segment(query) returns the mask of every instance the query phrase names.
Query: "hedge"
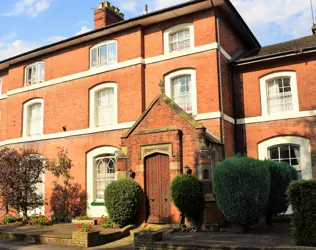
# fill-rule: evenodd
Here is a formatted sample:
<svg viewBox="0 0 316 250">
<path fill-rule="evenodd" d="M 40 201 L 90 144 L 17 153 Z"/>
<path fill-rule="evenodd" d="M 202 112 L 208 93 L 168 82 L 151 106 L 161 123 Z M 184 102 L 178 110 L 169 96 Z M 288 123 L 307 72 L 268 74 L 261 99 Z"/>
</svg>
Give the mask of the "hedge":
<svg viewBox="0 0 316 250">
<path fill-rule="evenodd" d="M 292 182 L 289 187 L 287 192 L 288 198 L 292 206 L 293 212 L 292 218 L 293 232 L 295 236 L 296 240 L 296 244 L 300 246 L 316 246 L 316 180 L 301 180 Z"/>
<path fill-rule="evenodd" d="M 202 213 L 204 207 L 204 203 L 203 188 L 202 183 L 195 177 L 191 175 L 179 175 L 172 181 L 171 188 L 171 194 L 173 202 L 178 209 L 189 219 L 198 225 L 200 225 L 201 221 Z"/>
<path fill-rule="evenodd" d="M 260 161 L 251 158 L 240 156 L 235 156 L 225 160 L 216 167 L 214 173 L 214 187 L 218 206 L 228 220 L 233 223 L 241 225 L 244 230 L 248 230 L 250 226 L 259 221 L 265 210 L 269 194 L 270 182 L 270 177 L 268 168 Z"/>
<path fill-rule="evenodd" d="M 136 222 L 138 208 L 139 208 L 141 198 L 142 190 L 139 184 L 132 180 L 128 179 L 124 179 L 116 181 L 109 184 L 105 191 L 105 206 L 109 215 L 110 219 L 114 222 L 118 224 L 122 227 Z"/>
<path fill-rule="evenodd" d="M 287 163 L 281 163 L 273 161 L 262 161 L 268 167 L 270 174 L 270 189 L 269 196 L 267 204 L 264 215 L 265 215 L 267 224 L 271 224 L 272 218 L 273 216 L 286 211 L 288 207 L 288 203 L 287 199 L 286 194 L 287 189 L 290 183 L 293 179 L 292 178 L 296 176 L 292 173 L 292 169 L 296 170 Z"/>
</svg>

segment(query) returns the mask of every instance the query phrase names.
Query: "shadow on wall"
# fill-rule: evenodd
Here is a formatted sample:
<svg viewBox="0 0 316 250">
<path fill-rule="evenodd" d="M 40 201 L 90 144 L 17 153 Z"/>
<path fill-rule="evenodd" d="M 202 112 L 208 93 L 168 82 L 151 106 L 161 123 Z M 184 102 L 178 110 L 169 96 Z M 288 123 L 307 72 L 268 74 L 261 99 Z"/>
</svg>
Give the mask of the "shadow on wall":
<svg viewBox="0 0 316 250">
<path fill-rule="evenodd" d="M 53 189 L 52 195 L 50 201 L 52 214 L 56 217 L 61 218 L 69 218 L 67 219 L 78 217 L 76 216 L 81 216 L 86 214 L 86 197 L 87 199 L 86 191 L 82 189 L 80 184 L 75 183 L 70 185 L 66 188 L 60 185 L 56 185 Z"/>
</svg>

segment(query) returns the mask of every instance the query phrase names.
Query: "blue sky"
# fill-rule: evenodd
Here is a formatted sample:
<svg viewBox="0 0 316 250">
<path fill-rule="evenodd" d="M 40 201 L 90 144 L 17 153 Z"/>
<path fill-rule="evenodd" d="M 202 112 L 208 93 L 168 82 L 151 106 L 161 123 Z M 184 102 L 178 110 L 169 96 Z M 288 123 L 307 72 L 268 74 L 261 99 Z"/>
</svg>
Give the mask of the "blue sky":
<svg viewBox="0 0 316 250">
<path fill-rule="evenodd" d="M 0 21 L 0 60 L 7 58 L 25 51 L 69 37 L 93 29 L 93 8 L 96 8 L 100 0 L 1 0 Z M 298 0 L 231 0 L 256 36 L 262 45 L 266 45 L 284 41 L 303 36 L 310 35 L 312 22 L 310 7 L 310 0 L 300 0 L 298 5 Z M 127 18 L 133 17 L 142 13 L 145 5 L 147 2 L 150 11 L 155 10 L 175 4 L 185 2 L 185 0 L 110 0 L 113 5 L 118 6 Z M 316 0 L 313 0 L 314 5 L 316 9 Z"/>
</svg>

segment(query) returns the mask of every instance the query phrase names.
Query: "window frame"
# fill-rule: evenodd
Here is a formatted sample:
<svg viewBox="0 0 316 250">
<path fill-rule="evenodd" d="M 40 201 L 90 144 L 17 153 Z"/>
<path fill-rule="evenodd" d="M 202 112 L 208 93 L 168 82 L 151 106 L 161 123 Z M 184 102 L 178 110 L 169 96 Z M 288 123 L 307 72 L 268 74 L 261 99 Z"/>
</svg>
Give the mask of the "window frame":
<svg viewBox="0 0 316 250">
<path fill-rule="evenodd" d="M 87 177 L 86 181 L 87 189 L 86 187 L 87 195 L 87 200 L 86 198 L 87 206 L 87 214 L 88 214 L 94 217 L 100 217 L 103 215 L 107 216 L 107 212 L 105 207 L 104 206 L 104 200 L 101 202 L 96 200 L 95 194 L 94 189 L 95 191 L 94 170 L 94 165 L 95 167 L 94 160 L 99 156 L 100 156 L 108 154 L 117 156 L 118 151 L 119 153 L 119 148 L 118 148 L 111 146 L 102 146 L 93 149 L 86 153 L 86 169 Z M 118 174 L 116 170 L 116 179 Z"/>
<path fill-rule="evenodd" d="M 182 69 L 175 71 L 165 75 L 165 93 L 169 98 L 173 100 L 172 95 L 172 88 L 173 80 L 182 76 L 190 75 L 191 77 L 192 97 L 191 95 L 192 107 L 192 112 L 191 112 L 187 114 L 193 115 L 197 115 L 197 96 L 196 77 L 196 70 L 194 69 Z"/>
<path fill-rule="evenodd" d="M 92 69 L 106 66 L 110 65 L 115 64 L 118 62 L 118 44 L 116 40 L 109 40 L 97 44 L 90 48 L 90 69 Z M 116 58 L 115 62 L 106 64 L 104 65 L 100 65 L 99 50 L 99 48 L 106 45 L 111 44 L 111 43 L 115 43 L 116 49 Z M 97 49 L 98 53 L 97 54 L 98 62 L 97 66 L 93 66 L 92 63 L 93 62 L 92 57 L 92 53 L 93 49 Z"/>
<path fill-rule="evenodd" d="M 24 70 L 24 86 L 31 86 L 35 84 L 39 84 L 43 82 L 45 82 L 45 62 L 39 61 L 26 66 Z M 35 66 L 36 68 L 36 79 L 34 83 L 28 83 L 27 81 L 28 77 L 28 70 Z M 41 65 L 44 65 L 44 73 L 43 78 L 44 79 L 40 80 L 40 69 Z"/>
<path fill-rule="evenodd" d="M 270 159 L 269 153 L 269 149 L 270 149 L 277 146 L 284 145 L 291 145 L 298 146 L 300 149 L 300 163 L 301 175 L 304 180 L 312 179 L 312 170 L 311 151 L 310 140 L 306 138 L 298 136 L 292 135 L 294 136 L 288 135 L 290 136 L 279 136 L 267 139 L 263 141 L 258 144 L 258 158 L 259 160 L 263 160 Z"/>
<path fill-rule="evenodd" d="M 179 53 L 186 51 L 195 47 L 194 27 L 194 24 L 192 23 L 182 23 L 184 24 L 179 24 L 171 27 L 165 30 L 164 33 L 164 54 Z M 186 49 L 182 50 L 178 50 L 174 51 L 171 50 L 171 35 L 178 32 L 188 29 L 189 29 L 190 37 L 190 47 Z"/>
<path fill-rule="evenodd" d="M 89 101 L 89 106 L 90 104 L 89 111 L 90 109 L 89 127 L 92 128 L 103 127 L 109 125 L 113 125 L 118 124 L 118 95 L 117 84 L 115 83 L 103 83 L 97 85 L 91 89 L 90 88 Z M 104 124 L 100 126 L 99 127 L 97 123 L 97 119 L 96 104 L 97 104 L 96 97 L 97 93 L 107 88 L 113 88 L 113 100 L 114 110 L 113 114 L 114 118 L 112 123 Z"/>
<path fill-rule="evenodd" d="M 0 79 L 0 96 L 4 94 L 2 92 L 3 88 L 3 80 L 1 76 Z"/>
<path fill-rule="evenodd" d="M 301 149 L 300 145 L 291 143 L 285 143 L 283 144 L 273 145 L 266 149 L 268 150 L 267 155 L 269 158 L 269 160 L 276 161 L 276 160 L 271 159 L 270 152 L 270 150 L 274 148 L 278 148 L 279 160 L 278 162 L 280 162 L 280 160 L 285 159 L 280 157 L 280 150 L 279 148 L 282 146 L 288 146 L 297 147 L 299 150 L 300 156 L 299 154 L 299 159 L 298 163 L 299 169 L 297 168 L 296 167 L 297 171 L 302 171 L 301 166 Z M 295 166 L 297 165 L 293 165 L 291 166 Z"/>
<path fill-rule="evenodd" d="M 278 116 L 281 114 L 287 114 L 295 112 L 299 112 L 299 102 L 298 98 L 297 81 L 296 72 L 292 71 L 279 71 L 281 72 L 277 72 L 266 75 L 260 78 L 260 88 L 261 102 L 261 106 L 262 116 Z M 291 91 L 292 97 L 292 101 L 293 109 L 290 111 L 279 112 L 271 113 L 269 112 L 268 99 L 268 82 L 272 80 L 278 79 L 279 78 L 289 78 L 290 80 Z"/>
<path fill-rule="evenodd" d="M 23 126 L 22 137 L 35 137 L 42 136 L 44 133 L 44 100 L 40 98 L 35 98 L 24 103 L 23 108 Z M 29 119 L 30 113 L 29 111 L 32 106 L 36 104 L 41 104 L 41 116 L 40 129 L 40 133 L 36 135 L 30 135 L 30 126 Z"/>
</svg>

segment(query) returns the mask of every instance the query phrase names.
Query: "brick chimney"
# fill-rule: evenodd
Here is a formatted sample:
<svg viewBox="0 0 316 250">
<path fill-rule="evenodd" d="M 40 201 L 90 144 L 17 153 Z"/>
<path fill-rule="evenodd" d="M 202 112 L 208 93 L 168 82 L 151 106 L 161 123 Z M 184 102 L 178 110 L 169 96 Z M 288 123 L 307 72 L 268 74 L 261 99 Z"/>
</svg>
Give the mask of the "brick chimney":
<svg viewBox="0 0 316 250">
<path fill-rule="evenodd" d="M 95 9 L 94 14 L 94 28 L 97 29 L 110 25 L 117 22 L 125 20 L 124 19 L 124 14 L 120 13 L 120 9 L 112 5 L 107 1 L 103 1 L 105 2 L 100 2 L 97 9 Z"/>
</svg>

